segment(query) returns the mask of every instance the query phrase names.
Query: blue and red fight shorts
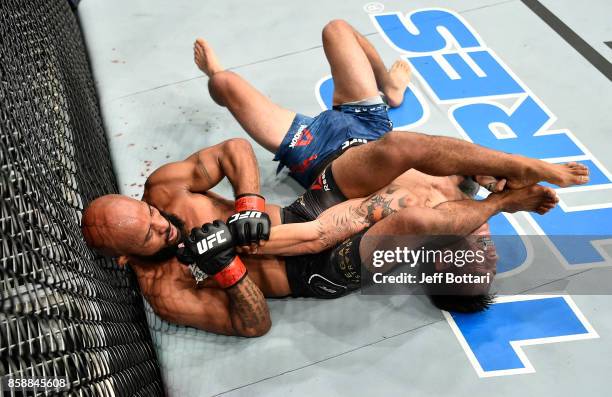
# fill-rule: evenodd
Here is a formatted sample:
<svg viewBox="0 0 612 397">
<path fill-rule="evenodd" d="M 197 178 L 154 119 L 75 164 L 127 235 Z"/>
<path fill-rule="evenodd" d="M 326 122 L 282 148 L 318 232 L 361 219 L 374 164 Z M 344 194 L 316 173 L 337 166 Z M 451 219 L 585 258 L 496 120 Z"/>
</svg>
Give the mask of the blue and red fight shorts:
<svg viewBox="0 0 612 397">
<path fill-rule="evenodd" d="M 363 105 L 359 102 L 334 106 L 332 110 L 326 110 L 314 118 L 297 113 L 273 160 L 280 162 L 276 173 L 281 171 L 283 167 L 289 167 L 289 175 L 304 187 L 308 188 L 328 164 L 349 147 L 378 139 L 388 132 L 392 130 L 393 126 L 388 116 L 388 107 L 380 98 L 380 103 Z"/>
</svg>

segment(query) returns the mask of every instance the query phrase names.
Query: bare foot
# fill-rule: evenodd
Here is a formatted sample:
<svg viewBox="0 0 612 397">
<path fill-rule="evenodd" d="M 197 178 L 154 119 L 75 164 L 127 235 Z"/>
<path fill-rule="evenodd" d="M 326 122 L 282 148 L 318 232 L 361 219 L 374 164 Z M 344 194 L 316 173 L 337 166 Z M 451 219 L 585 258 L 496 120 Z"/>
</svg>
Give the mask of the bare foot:
<svg viewBox="0 0 612 397">
<path fill-rule="evenodd" d="M 525 158 L 524 161 L 526 166 L 526 170 L 524 174 L 520 176 L 507 178 L 507 186 L 512 189 L 518 189 L 535 184 L 542 181 L 545 181 L 560 187 L 566 187 L 574 185 L 580 185 L 588 183 L 589 179 L 589 168 L 582 164 L 574 162 L 563 164 L 552 164 L 538 160 Z"/>
<path fill-rule="evenodd" d="M 399 107 L 403 101 L 404 93 L 410 80 L 411 74 L 411 69 L 409 63 L 403 60 L 397 60 L 391 67 L 388 72 L 388 78 L 385 82 L 382 90 L 386 97 L 388 103 L 390 107 Z"/>
<path fill-rule="evenodd" d="M 194 60 L 199 69 L 203 72 L 209 77 L 218 72 L 223 71 L 223 69 L 220 64 L 211 46 L 202 38 L 197 38 L 194 44 Z"/>
<path fill-rule="evenodd" d="M 500 195 L 503 202 L 502 211 L 512 213 L 519 211 L 526 211 L 535 212 L 541 215 L 546 213 L 556 206 L 559 200 L 554 190 L 548 187 L 537 185 L 533 185 L 516 190 L 510 190 L 500 193 L 494 193 L 494 195 Z"/>
<path fill-rule="evenodd" d="M 573 185 L 579 185 L 589 183 L 589 168 L 582 164 L 575 162 L 570 162 L 565 164 L 551 164 L 553 170 L 551 178 L 546 181 L 561 187 L 567 187 Z"/>
</svg>

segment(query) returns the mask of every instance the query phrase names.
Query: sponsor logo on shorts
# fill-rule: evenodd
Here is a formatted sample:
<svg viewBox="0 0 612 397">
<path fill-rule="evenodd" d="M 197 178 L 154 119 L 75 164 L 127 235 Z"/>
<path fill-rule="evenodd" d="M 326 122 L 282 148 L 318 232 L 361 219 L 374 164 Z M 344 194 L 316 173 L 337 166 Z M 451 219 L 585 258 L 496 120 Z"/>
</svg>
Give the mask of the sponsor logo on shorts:
<svg viewBox="0 0 612 397">
<path fill-rule="evenodd" d="M 330 297 L 337 297 L 343 294 L 347 290 L 346 286 L 335 283 L 323 276 L 315 273 L 310 276 L 308 280 L 308 284 L 314 289 L 319 291 L 318 292 L 324 295 L 328 295 Z"/>
<path fill-rule="evenodd" d="M 289 146 L 291 148 L 302 146 L 306 146 L 310 144 L 313 138 L 312 134 L 310 132 L 306 127 L 308 125 L 300 125 L 297 131 L 294 135 Z"/>
<path fill-rule="evenodd" d="M 327 287 L 321 284 L 317 284 L 316 287 L 328 293 L 333 294 L 337 293 L 337 291 L 333 289 Z"/>
<path fill-rule="evenodd" d="M 289 169 L 290 167 L 291 172 L 296 173 L 302 173 L 306 171 L 314 160 L 317 159 L 318 155 L 314 154 L 308 158 L 303 161 L 302 163 L 290 166 Z"/>
<path fill-rule="evenodd" d="M 368 142 L 367 139 L 361 138 L 354 138 L 344 142 L 341 147 L 341 150 L 344 150 L 348 148 L 349 147 L 356 145 L 364 144 Z"/>
<path fill-rule="evenodd" d="M 330 191 L 330 189 L 327 181 L 325 172 L 323 172 L 316 180 L 312 185 L 309 190 L 319 190 Z"/>
</svg>

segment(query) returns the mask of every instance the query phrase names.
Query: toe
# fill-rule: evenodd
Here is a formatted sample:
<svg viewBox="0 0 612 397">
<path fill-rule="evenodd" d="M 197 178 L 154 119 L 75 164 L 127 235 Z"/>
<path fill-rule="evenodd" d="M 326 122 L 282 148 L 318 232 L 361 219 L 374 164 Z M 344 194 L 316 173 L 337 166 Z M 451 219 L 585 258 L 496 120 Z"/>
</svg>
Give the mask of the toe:
<svg viewBox="0 0 612 397">
<path fill-rule="evenodd" d="M 577 163 L 578 167 L 582 169 L 586 169 L 585 170 L 589 168 L 585 165 L 581 163 Z"/>
<path fill-rule="evenodd" d="M 569 162 L 571 163 L 567 163 L 567 167 L 571 169 L 571 170 L 580 174 L 588 174 L 589 170 L 587 166 L 581 163 L 573 162 Z"/>
<path fill-rule="evenodd" d="M 585 166 L 581 164 L 577 164 L 574 168 L 573 166 L 573 171 L 580 175 L 588 175 L 589 171 L 588 167 Z"/>
</svg>

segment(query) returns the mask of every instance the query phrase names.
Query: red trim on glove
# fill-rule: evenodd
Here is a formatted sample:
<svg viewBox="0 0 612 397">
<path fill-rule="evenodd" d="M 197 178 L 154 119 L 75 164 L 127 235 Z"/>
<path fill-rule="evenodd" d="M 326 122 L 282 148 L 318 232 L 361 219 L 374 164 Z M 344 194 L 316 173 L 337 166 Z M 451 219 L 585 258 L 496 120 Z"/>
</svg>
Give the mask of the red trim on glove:
<svg viewBox="0 0 612 397">
<path fill-rule="evenodd" d="M 249 210 L 256 210 L 261 212 L 265 212 L 265 198 L 257 194 L 252 194 L 250 193 L 248 194 L 239 195 L 236 199 L 235 204 L 235 211 L 238 212 Z"/>
<path fill-rule="evenodd" d="M 233 286 L 243 279 L 247 275 L 247 270 L 240 258 L 237 255 L 234 260 L 226 267 L 218 273 L 211 277 L 223 288 L 228 288 Z"/>
</svg>

